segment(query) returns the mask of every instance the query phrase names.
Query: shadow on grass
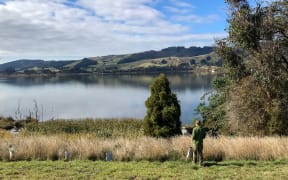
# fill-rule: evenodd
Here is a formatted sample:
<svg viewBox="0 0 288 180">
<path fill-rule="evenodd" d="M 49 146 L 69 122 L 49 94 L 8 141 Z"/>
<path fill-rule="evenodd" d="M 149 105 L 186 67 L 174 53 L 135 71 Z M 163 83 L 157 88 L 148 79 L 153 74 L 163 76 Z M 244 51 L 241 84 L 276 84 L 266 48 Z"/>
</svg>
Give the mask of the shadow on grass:
<svg viewBox="0 0 288 180">
<path fill-rule="evenodd" d="M 211 162 L 204 162 L 203 165 L 204 167 L 219 166 L 223 166 L 227 167 L 228 166 L 236 166 L 240 167 L 247 166 L 255 166 L 258 164 L 254 162 L 236 162 L 232 161 L 228 162 L 230 161 L 224 162 L 219 162 L 213 161 Z"/>
</svg>

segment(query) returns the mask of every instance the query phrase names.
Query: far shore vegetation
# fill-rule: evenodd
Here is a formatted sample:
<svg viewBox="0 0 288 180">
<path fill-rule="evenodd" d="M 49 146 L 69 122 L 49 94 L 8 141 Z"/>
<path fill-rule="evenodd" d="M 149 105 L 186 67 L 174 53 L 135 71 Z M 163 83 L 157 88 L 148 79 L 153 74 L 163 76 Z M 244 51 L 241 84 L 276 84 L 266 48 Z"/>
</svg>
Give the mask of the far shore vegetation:
<svg viewBox="0 0 288 180">
<path fill-rule="evenodd" d="M 61 61 L 28 60 L 18 60 L 2 64 L 0 64 L 0 76 L 36 76 L 43 75 L 70 74 L 139 74 L 162 73 L 190 72 L 213 71 L 217 71 L 222 64 L 222 60 L 216 55 L 212 46 L 208 47 L 192 47 L 188 48 L 182 47 L 170 47 L 157 51 L 149 51 L 131 54 L 121 55 L 115 55 L 95 57 L 87 57 L 79 60 Z"/>
</svg>

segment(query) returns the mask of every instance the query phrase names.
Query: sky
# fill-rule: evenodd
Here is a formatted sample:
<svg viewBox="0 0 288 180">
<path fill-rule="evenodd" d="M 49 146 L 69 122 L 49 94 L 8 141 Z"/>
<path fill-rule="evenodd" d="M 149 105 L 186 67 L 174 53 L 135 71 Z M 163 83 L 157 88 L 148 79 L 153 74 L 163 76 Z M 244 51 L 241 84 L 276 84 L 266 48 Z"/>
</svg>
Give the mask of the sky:
<svg viewBox="0 0 288 180">
<path fill-rule="evenodd" d="M 0 64 L 9 61 L 17 59 L 44 59 L 48 60 L 73 59 L 79 59 L 85 57 L 91 57 L 115 54 L 135 53 L 150 50 L 158 50 L 173 46 L 209 46 L 213 45 L 215 40 L 226 36 L 225 27 L 227 27 L 226 19 L 227 17 L 227 8 L 223 0 L 0 0 Z"/>
</svg>

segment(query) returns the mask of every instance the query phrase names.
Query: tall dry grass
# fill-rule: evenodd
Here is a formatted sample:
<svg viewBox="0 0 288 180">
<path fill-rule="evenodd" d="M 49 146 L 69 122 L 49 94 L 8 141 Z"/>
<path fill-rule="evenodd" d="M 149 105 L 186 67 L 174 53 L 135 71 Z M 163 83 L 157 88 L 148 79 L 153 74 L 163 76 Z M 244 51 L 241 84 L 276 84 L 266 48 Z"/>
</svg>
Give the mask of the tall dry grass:
<svg viewBox="0 0 288 180">
<path fill-rule="evenodd" d="M 61 135 L 43 135 L 39 136 L 13 137 L 1 134 L 3 135 L 0 140 L 0 158 L 3 160 L 9 160 L 8 146 L 12 144 L 15 150 L 13 160 L 59 160 L 64 158 L 64 152 L 67 151 L 71 153 L 72 159 L 89 160 L 105 160 L 105 152 L 110 151 L 112 152 L 114 160 L 124 161 L 131 160 L 184 160 L 188 148 L 191 144 L 191 137 L 185 136 L 181 136 L 168 139 L 161 139 L 146 137 L 126 138 L 122 137 L 116 138 L 95 138 L 95 136 L 87 134 L 75 135 L 69 135 L 65 134 Z M 229 159 L 238 160 L 265 160 L 288 159 L 288 137 L 223 137 L 215 138 L 207 137 L 204 142 L 204 158 L 207 160 L 225 160 Z"/>
<path fill-rule="evenodd" d="M 220 159 L 239 160 L 269 160 L 284 159 L 288 159 L 288 137 L 221 137 L 216 139 L 214 138 L 209 138 L 205 139 L 205 143 L 204 152 L 206 159 L 217 159 L 222 160 Z"/>
</svg>

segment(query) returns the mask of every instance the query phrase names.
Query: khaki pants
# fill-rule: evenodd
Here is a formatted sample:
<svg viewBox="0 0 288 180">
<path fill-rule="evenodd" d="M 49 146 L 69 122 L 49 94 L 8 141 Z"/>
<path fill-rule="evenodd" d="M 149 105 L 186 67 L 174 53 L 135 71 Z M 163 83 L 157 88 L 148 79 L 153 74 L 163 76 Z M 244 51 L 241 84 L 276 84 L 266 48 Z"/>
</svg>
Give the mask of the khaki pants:
<svg viewBox="0 0 288 180">
<path fill-rule="evenodd" d="M 197 164 L 201 165 L 203 162 L 203 145 L 201 146 L 197 145 L 199 146 L 195 146 L 194 144 L 193 153 L 193 161 L 196 165 Z"/>
</svg>

